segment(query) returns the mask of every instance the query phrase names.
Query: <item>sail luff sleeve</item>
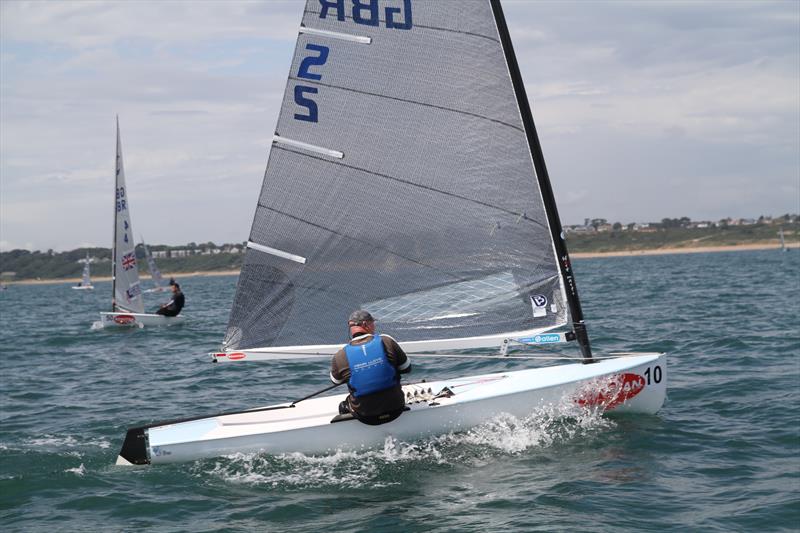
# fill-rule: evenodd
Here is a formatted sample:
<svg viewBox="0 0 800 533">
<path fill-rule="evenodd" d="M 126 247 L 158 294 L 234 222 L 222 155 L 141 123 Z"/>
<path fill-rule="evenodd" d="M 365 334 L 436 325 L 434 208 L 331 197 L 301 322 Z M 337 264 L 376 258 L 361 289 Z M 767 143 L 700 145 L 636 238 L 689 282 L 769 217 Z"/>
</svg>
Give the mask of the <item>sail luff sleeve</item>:
<svg viewBox="0 0 800 533">
<path fill-rule="evenodd" d="M 547 219 L 490 4 L 486 1 L 439 0 L 435 1 L 385 0 L 366 2 L 309 0 L 306 5 L 249 239 L 252 244 L 245 257 L 223 346 L 228 349 L 339 343 L 346 334 L 345 319 L 356 308 L 368 309 L 377 319 L 381 331 L 406 341 L 462 338 L 556 327 L 567 323 L 566 302 Z"/>
<path fill-rule="evenodd" d="M 592 361 L 591 349 L 576 284 L 562 227 L 541 146 L 535 126 L 532 113 L 502 8 L 499 0 L 490 0 L 506 59 L 530 148 L 543 201 L 558 261 L 559 268 L 566 287 L 566 295 L 575 334 L 581 348 L 582 356 L 587 363 Z"/>
</svg>

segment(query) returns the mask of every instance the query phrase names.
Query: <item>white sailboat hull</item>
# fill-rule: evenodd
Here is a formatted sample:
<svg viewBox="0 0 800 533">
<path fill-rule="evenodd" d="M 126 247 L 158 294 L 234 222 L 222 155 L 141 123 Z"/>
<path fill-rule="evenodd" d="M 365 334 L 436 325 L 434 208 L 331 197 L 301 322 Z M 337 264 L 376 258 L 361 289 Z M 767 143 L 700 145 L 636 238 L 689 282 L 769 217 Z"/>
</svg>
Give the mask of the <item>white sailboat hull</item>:
<svg viewBox="0 0 800 533">
<path fill-rule="evenodd" d="M 392 422 L 378 426 L 370 426 L 354 420 L 331 422 L 338 413 L 338 404 L 347 394 L 307 400 L 291 408 L 271 410 L 255 410 L 130 429 L 117 461 L 118 465 L 178 462 L 238 453 L 289 453 L 326 454 L 334 451 L 382 446 L 387 437 L 411 441 L 427 436 L 468 429 L 485 422 L 501 412 L 524 418 L 538 408 L 567 402 L 618 412 L 656 413 L 663 404 L 666 392 L 666 356 L 662 354 L 644 354 L 603 360 L 593 364 L 575 364 L 459 378 L 403 386 L 409 410 Z"/>
<path fill-rule="evenodd" d="M 95 287 L 91 285 L 86 285 L 88 286 L 72 286 L 71 288 L 75 290 L 94 290 Z"/>
<path fill-rule="evenodd" d="M 182 323 L 185 318 L 182 314 L 175 317 L 169 317 L 155 314 L 139 313 L 117 312 L 100 312 L 102 327 L 106 328 L 111 327 L 139 327 L 168 326 Z"/>
</svg>

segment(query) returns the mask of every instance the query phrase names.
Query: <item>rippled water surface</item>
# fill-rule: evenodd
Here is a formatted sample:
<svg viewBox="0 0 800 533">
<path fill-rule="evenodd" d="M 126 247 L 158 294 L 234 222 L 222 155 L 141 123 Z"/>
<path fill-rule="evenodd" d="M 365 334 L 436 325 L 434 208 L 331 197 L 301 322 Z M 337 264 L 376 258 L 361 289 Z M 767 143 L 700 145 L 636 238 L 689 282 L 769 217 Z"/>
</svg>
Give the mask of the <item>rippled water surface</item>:
<svg viewBox="0 0 800 533">
<path fill-rule="evenodd" d="M 532 412 L 525 420 L 502 415 L 469 432 L 415 442 L 387 441 L 382 449 L 320 457 L 245 455 L 166 466 L 127 468 L 113 466 L 127 426 L 181 416 L 189 416 L 294 399 L 327 385 L 327 361 L 212 364 L 205 354 L 219 345 L 235 287 L 236 277 L 181 278 L 187 297 L 188 324 L 171 328 L 122 331 L 90 330 L 99 310 L 108 308 L 110 284 L 99 283 L 95 292 L 72 291 L 67 284 L 11 287 L 0 293 L 0 345 L 3 357 L 0 450 L 0 526 L 10 531 L 83 531 L 151 529 L 169 531 L 255 530 L 264 531 L 609 531 L 613 530 L 798 531 L 800 521 L 800 252 L 767 251 L 580 260 L 574 263 L 595 352 L 623 350 L 668 351 L 669 389 L 667 404 L 658 416 L 577 417 L 551 411 Z M 531 362 L 484 360 L 414 360 L 414 380 L 531 367 Z M 159 296 L 147 295 L 153 308 Z"/>
</svg>

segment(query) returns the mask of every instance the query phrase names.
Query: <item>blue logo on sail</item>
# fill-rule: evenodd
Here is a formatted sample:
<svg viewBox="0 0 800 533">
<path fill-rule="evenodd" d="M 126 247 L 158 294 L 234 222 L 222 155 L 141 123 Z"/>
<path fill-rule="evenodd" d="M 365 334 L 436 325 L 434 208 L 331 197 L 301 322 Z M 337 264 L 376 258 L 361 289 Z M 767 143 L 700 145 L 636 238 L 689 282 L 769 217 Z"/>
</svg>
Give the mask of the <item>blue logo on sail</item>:
<svg viewBox="0 0 800 533">
<path fill-rule="evenodd" d="M 125 291 L 126 296 L 128 300 L 129 301 L 135 298 L 141 294 L 141 290 L 138 282 Z"/>
<path fill-rule="evenodd" d="M 562 342 L 562 336 L 557 333 L 552 334 L 542 334 L 529 337 L 514 339 L 520 343 L 531 344 L 544 344 L 557 343 Z"/>
</svg>

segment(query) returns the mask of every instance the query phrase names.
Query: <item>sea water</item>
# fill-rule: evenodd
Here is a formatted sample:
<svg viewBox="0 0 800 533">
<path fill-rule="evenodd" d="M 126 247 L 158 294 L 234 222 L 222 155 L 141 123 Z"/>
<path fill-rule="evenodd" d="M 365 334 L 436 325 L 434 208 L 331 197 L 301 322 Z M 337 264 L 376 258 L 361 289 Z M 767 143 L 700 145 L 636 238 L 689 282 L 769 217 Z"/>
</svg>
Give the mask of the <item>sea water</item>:
<svg viewBox="0 0 800 533">
<path fill-rule="evenodd" d="M 631 350 L 668 352 L 668 400 L 657 416 L 567 416 L 554 410 L 533 412 L 522 420 L 501 414 L 471 431 L 412 442 L 386 441 L 381 449 L 324 456 L 284 455 L 240 455 L 180 464 L 129 468 L 113 466 L 127 427 L 159 420 L 256 406 L 299 398 L 328 384 L 328 361 L 213 364 L 205 353 L 219 346 L 235 288 L 236 277 L 178 277 L 187 296 L 186 325 L 157 329 L 91 330 L 100 310 L 109 309 L 110 284 L 98 283 L 95 291 L 72 291 L 67 284 L 13 286 L 0 293 L 0 346 L 2 353 L 0 452 L 0 527 L 6 531 L 130 531 L 142 528 L 164 531 L 605 531 L 638 530 L 713 531 L 798 531 L 800 517 L 800 251 L 770 251 L 592 259 L 573 262 L 595 352 Z M 411 379 L 432 378 L 519 369 L 537 364 L 529 361 L 416 359 Z M 166 295 L 146 294 L 148 309 L 153 310 Z"/>
</svg>

